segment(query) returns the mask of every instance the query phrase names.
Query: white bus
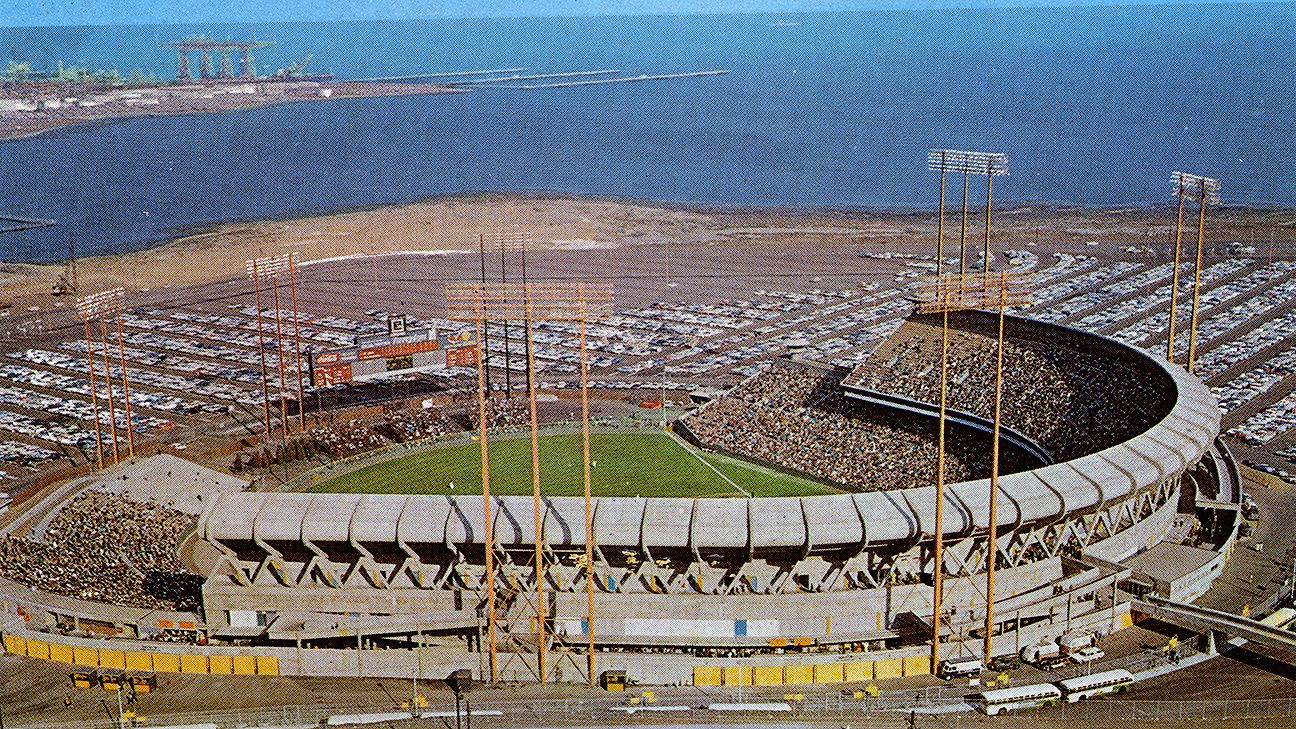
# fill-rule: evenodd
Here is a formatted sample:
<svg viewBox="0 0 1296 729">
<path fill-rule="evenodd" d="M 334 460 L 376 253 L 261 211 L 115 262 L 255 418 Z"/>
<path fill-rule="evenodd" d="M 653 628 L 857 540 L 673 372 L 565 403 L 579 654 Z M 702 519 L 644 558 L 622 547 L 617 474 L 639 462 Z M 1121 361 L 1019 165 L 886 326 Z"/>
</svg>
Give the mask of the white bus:
<svg viewBox="0 0 1296 729">
<path fill-rule="evenodd" d="M 1114 669 L 1093 674 L 1061 680 L 1057 683 L 1062 689 L 1068 702 L 1073 703 L 1080 700 L 1107 694 L 1123 692 L 1134 683 L 1135 679 L 1131 673 L 1124 669 Z"/>
<path fill-rule="evenodd" d="M 992 716 L 1005 711 L 1056 705 L 1062 701 L 1062 692 L 1052 684 L 1042 683 L 982 691 L 974 701 L 985 714 Z"/>
</svg>

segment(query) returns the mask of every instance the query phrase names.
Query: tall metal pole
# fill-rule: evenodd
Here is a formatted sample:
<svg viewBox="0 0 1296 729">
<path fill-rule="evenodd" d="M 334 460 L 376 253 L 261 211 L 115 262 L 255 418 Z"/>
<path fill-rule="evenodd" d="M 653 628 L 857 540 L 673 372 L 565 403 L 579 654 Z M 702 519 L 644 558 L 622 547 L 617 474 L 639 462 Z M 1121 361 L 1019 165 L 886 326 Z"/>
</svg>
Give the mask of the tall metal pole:
<svg viewBox="0 0 1296 729">
<path fill-rule="evenodd" d="M 128 456 L 133 458 L 133 435 L 132 410 L 130 398 L 130 391 L 125 352 L 120 308 L 116 312 L 117 333 L 119 346 L 120 363 L 122 370 L 122 379 L 124 388 L 127 428 Z"/>
<path fill-rule="evenodd" d="M 997 500 L 998 494 L 1000 437 L 1002 402 L 1004 333 L 1007 286 L 1006 276 L 1001 276 L 999 308 L 995 390 L 989 506 L 988 539 L 986 547 L 986 596 L 987 600 L 984 642 L 984 660 L 989 661 L 992 656 L 992 648 L 994 620 L 994 585 L 995 565 L 997 554 Z"/>
<path fill-rule="evenodd" d="M 119 454 L 116 429 L 114 398 L 108 351 L 107 327 L 101 313 L 99 319 L 101 327 L 101 335 L 103 342 L 103 358 L 105 369 L 105 381 L 107 385 L 110 421 L 110 429 L 112 442 L 113 464 L 119 463 Z"/>
<path fill-rule="evenodd" d="M 960 235 L 960 276 L 966 276 L 966 260 L 967 256 L 966 251 L 968 214 L 968 204 L 969 172 L 965 167 L 963 171 L 962 206 L 961 226 Z"/>
<path fill-rule="evenodd" d="M 589 422 L 588 376 L 586 342 L 587 321 L 586 316 L 585 286 L 580 284 L 580 336 L 582 423 L 583 451 L 584 502 L 585 506 L 585 548 L 587 607 L 587 681 L 590 686 L 595 685 L 595 614 L 594 610 L 595 592 L 594 584 L 595 578 L 593 555 L 593 514 L 591 494 L 591 456 Z"/>
<path fill-rule="evenodd" d="M 286 401 L 287 397 L 287 385 L 285 369 L 281 312 L 280 309 L 278 271 L 276 270 L 271 276 L 273 296 L 273 304 L 275 312 L 275 331 L 276 355 L 278 364 L 279 382 L 279 402 L 281 414 L 282 433 L 285 443 L 288 438 L 288 431 Z"/>
<path fill-rule="evenodd" d="M 948 322 L 948 307 L 943 314 L 941 369 L 941 391 L 938 433 L 935 521 L 933 545 L 933 572 L 931 671 L 934 675 L 939 670 L 940 656 L 941 618 L 943 578 L 943 519 L 947 376 Z M 941 160 L 936 265 L 935 275 L 938 287 L 943 266 L 943 227 L 945 212 L 946 150 L 941 150 Z"/>
<path fill-rule="evenodd" d="M 992 215 L 992 196 L 994 172 L 988 163 L 986 172 L 987 180 L 987 199 L 984 238 L 983 264 L 982 270 L 988 273 L 990 264 L 991 215 Z"/>
<path fill-rule="evenodd" d="M 290 292 L 293 311 L 294 349 L 297 378 L 297 386 L 299 409 L 299 432 L 305 432 L 303 372 L 301 357 L 300 331 L 298 301 L 295 286 L 295 252 L 289 252 L 288 257 L 288 263 L 290 279 Z"/>
<path fill-rule="evenodd" d="M 268 375 L 265 355 L 264 328 L 261 314 L 262 310 L 262 303 L 259 286 L 260 275 L 259 264 L 253 260 L 251 264 L 251 273 L 254 283 L 256 310 L 256 320 L 258 332 L 258 345 L 263 395 L 263 408 L 266 443 L 271 439 L 271 423 L 269 409 Z"/>
<path fill-rule="evenodd" d="M 1198 231 L 1192 308 L 1191 315 L 1187 370 L 1191 375 L 1195 370 L 1196 349 L 1200 301 L 1200 293 L 1203 256 L 1205 216 L 1207 203 L 1207 192 L 1203 180 L 1200 201 Z"/>
<path fill-rule="evenodd" d="M 480 349 L 481 337 L 484 330 L 484 302 L 479 302 L 478 316 L 476 321 L 479 349 L 477 360 L 478 376 L 479 439 L 480 443 L 481 471 L 483 490 L 485 567 L 487 626 L 489 650 L 489 663 L 490 679 L 492 683 L 498 683 L 495 596 L 496 589 L 493 550 L 493 531 L 492 508 L 490 489 L 486 392 L 484 359 Z"/>
<path fill-rule="evenodd" d="M 90 319 L 87 314 L 85 321 L 86 332 L 87 354 L 89 367 L 91 388 L 91 400 L 94 418 L 98 464 L 99 469 L 102 470 L 104 465 L 102 436 L 95 370 L 95 354 L 92 342 Z"/>
<path fill-rule="evenodd" d="M 545 570 L 543 554 L 543 518 L 541 496 L 541 480 L 539 462 L 538 427 L 538 416 L 534 367 L 534 352 L 531 346 L 533 309 L 530 287 L 524 284 L 525 310 L 525 334 L 528 346 L 527 384 L 530 413 L 531 445 L 531 459 L 535 525 L 535 576 L 537 623 L 538 672 L 541 684 L 547 681 L 546 666 L 547 648 L 546 625 L 547 609 L 544 590 Z"/>
<path fill-rule="evenodd" d="M 945 191 L 946 181 L 945 152 L 942 150 L 941 157 L 940 184 L 937 243 L 936 258 L 936 276 L 940 277 L 942 268 L 944 255 L 943 250 L 943 226 L 945 215 Z"/>
<path fill-rule="evenodd" d="M 1179 184 L 1178 197 L 1178 210 L 1175 231 L 1174 258 L 1172 277 L 1172 285 L 1169 315 L 1169 331 L 1167 345 L 1167 360 L 1173 363 L 1176 338 L 1177 303 L 1179 282 L 1179 270 L 1183 232 L 1183 222 L 1186 191 L 1181 177 Z"/>
<path fill-rule="evenodd" d="M 525 338 L 526 376 L 529 388 L 533 376 L 532 369 L 533 362 L 531 334 L 530 328 L 532 323 L 529 318 L 525 323 Z M 524 240 L 521 246 L 521 264 L 522 282 L 523 290 L 529 292 L 527 274 L 526 251 L 526 241 Z"/>
<path fill-rule="evenodd" d="M 949 318 L 949 308 L 944 306 L 943 317 L 941 361 L 941 387 L 939 413 L 935 519 L 933 553 L 933 573 L 931 670 L 933 674 L 938 671 L 940 659 L 941 615 L 943 596 L 943 520 L 945 473 L 945 452 L 948 372 Z"/>
<path fill-rule="evenodd" d="M 503 322 L 505 351 L 504 350 L 505 364 L 504 370 L 506 389 L 506 398 L 511 400 L 511 364 L 509 319 L 505 318 Z M 506 259 L 506 247 L 501 240 L 500 249 L 500 258 L 501 284 L 505 284 L 501 290 L 507 291 Z M 509 307 L 506 298 L 502 303 L 505 310 Z"/>
<path fill-rule="evenodd" d="M 479 340 L 479 345 L 485 360 L 484 366 L 486 375 L 486 387 L 489 392 L 490 388 L 490 375 L 489 371 L 490 361 L 490 357 L 487 337 L 488 321 L 486 327 L 483 331 L 482 336 Z M 483 289 L 485 289 L 486 279 L 484 244 L 484 233 L 479 233 L 479 250 L 480 272 L 480 279 Z"/>
</svg>

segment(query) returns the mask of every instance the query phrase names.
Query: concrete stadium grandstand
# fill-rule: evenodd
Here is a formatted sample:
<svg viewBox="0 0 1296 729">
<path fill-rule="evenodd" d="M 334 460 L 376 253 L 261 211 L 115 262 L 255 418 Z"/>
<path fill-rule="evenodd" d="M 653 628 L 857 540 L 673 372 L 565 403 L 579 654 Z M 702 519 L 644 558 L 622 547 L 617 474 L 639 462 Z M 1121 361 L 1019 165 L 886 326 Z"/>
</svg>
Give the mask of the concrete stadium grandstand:
<svg viewBox="0 0 1296 729">
<path fill-rule="evenodd" d="M 996 315 L 966 310 L 950 315 L 949 422 L 942 524 L 935 521 L 941 319 L 929 314 L 913 314 L 859 367 L 847 371 L 782 358 L 676 423 L 676 432 L 696 445 L 823 483 L 832 494 L 757 498 L 595 497 L 592 522 L 594 564 L 585 564 L 585 505 L 580 497 L 546 496 L 539 530 L 530 496 L 494 496 L 491 511 L 498 648 L 488 639 L 486 518 L 482 496 L 219 492 L 202 505 L 194 561 L 204 573 L 202 617 L 213 640 L 250 641 L 282 652 L 285 672 L 408 675 L 432 665 L 485 672 L 486 652 L 499 650 L 501 679 L 580 680 L 586 642 L 599 648 L 599 669 L 620 670 L 645 683 L 707 682 L 710 669 L 774 661 L 828 665 L 867 656 L 917 670 L 927 660 L 933 627 L 934 535 L 944 535 L 941 635 L 947 655 L 980 653 L 987 607 L 992 604 L 995 654 L 1074 630 L 1109 633 L 1129 624 L 1134 594 L 1172 582 L 1180 600 L 1202 593 L 1219 570 L 1235 535 L 1241 481 L 1229 452 L 1219 440 L 1220 415 L 1210 390 L 1179 366 L 1103 336 L 1010 315 L 1006 321 L 1004 413 L 995 545 L 988 543 Z M 1179 575 L 1152 575 L 1131 561 L 1166 548 L 1193 549 L 1203 556 Z M 363 666 L 342 648 L 423 648 L 384 651 Z M 539 532 L 545 560 L 541 586 L 530 559 Z M 997 580 L 988 601 L 984 576 L 992 553 Z M 558 656 L 545 671 L 537 658 L 549 651 Z"/>
</svg>

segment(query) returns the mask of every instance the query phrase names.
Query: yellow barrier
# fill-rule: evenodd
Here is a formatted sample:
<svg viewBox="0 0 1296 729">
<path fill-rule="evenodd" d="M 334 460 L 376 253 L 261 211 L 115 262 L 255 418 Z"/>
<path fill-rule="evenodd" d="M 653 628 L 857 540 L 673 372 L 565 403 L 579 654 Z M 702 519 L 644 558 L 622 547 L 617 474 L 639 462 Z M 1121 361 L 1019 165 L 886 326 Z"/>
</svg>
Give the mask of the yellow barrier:
<svg viewBox="0 0 1296 729">
<path fill-rule="evenodd" d="M 784 681 L 783 666 L 753 666 L 753 685 L 762 686 L 783 685 Z"/>
<path fill-rule="evenodd" d="M 721 672 L 720 668 L 713 666 L 695 666 L 693 672 L 693 683 L 697 686 L 719 686 L 721 683 Z"/>
<path fill-rule="evenodd" d="M 238 655 L 232 657 L 232 672 L 236 675 L 256 675 L 256 657 L 247 655 Z"/>
<path fill-rule="evenodd" d="M 7 652 L 19 655 L 26 655 L 27 648 L 25 639 L 19 636 L 7 634 L 4 637 L 4 645 Z"/>
<path fill-rule="evenodd" d="M 179 656 L 180 660 L 180 671 L 186 673 L 208 673 L 208 665 L 207 656 L 203 655 L 197 655 L 183 654 Z"/>
<path fill-rule="evenodd" d="M 143 671 L 148 671 L 153 670 L 152 659 L 151 654 L 137 651 L 129 651 L 125 653 L 125 668 L 132 670 Z"/>
<path fill-rule="evenodd" d="M 124 654 L 122 650 L 110 649 L 99 649 L 99 666 L 107 668 L 114 668 L 125 669 Z"/>
<path fill-rule="evenodd" d="M 723 683 L 727 686 L 748 686 L 752 684 L 752 669 L 748 666 L 731 666 L 723 668 Z"/>
<path fill-rule="evenodd" d="M 876 661 L 874 665 L 875 678 L 879 680 L 891 678 L 897 678 L 903 676 L 903 660 L 899 658 Z"/>
<path fill-rule="evenodd" d="M 911 676 L 926 675 L 930 673 L 930 659 L 926 656 L 908 656 L 903 658 L 903 672 L 905 676 Z"/>
<path fill-rule="evenodd" d="M 810 684 L 814 682 L 814 665 L 788 665 L 785 669 L 785 676 L 784 683 L 788 685 L 793 685 Z"/>
<path fill-rule="evenodd" d="M 258 675 L 264 675 L 279 676 L 279 669 L 278 658 L 275 656 L 256 656 L 256 671 Z"/>
<path fill-rule="evenodd" d="M 814 666 L 814 674 L 813 681 L 817 684 L 822 684 L 839 683 L 844 681 L 844 668 L 843 664 L 818 664 Z"/>
<path fill-rule="evenodd" d="M 49 660 L 49 651 L 50 645 L 46 642 L 34 639 L 27 639 L 27 653 L 28 657 Z"/>
<path fill-rule="evenodd" d="M 181 665 L 180 656 L 175 654 L 161 653 L 157 653 L 152 656 L 153 671 L 164 672 L 177 673 L 181 671 Z"/>
<path fill-rule="evenodd" d="M 263 655 L 215 656 L 128 651 L 108 648 L 99 649 L 55 643 L 4 633 L 2 643 L 5 652 L 41 659 L 84 666 L 143 671 L 280 676 L 278 657 Z M 696 667 L 695 672 L 695 685 L 721 685 L 721 667 Z M 734 676 L 744 676 L 748 686 L 751 680 L 750 668 L 725 668 L 726 673 L 734 670 L 742 672 Z M 711 683 L 704 683 L 708 676 Z"/>
<path fill-rule="evenodd" d="M 232 674 L 233 670 L 231 657 L 223 655 L 209 655 L 210 674 Z"/>
<path fill-rule="evenodd" d="M 850 682 L 861 682 L 873 680 L 874 676 L 874 664 L 870 661 L 858 661 L 847 663 L 844 667 L 845 681 Z"/>
<path fill-rule="evenodd" d="M 49 644 L 49 656 L 51 660 L 70 664 L 74 662 L 74 654 L 71 646 L 55 643 Z"/>
</svg>

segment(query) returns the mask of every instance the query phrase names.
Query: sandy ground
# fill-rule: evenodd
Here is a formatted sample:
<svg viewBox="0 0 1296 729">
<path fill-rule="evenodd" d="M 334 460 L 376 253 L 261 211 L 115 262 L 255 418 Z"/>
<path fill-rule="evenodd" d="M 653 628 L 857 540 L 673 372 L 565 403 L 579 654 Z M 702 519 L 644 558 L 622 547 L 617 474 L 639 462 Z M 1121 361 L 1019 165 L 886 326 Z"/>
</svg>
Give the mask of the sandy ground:
<svg viewBox="0 0 1296 729">
<path fill-rule="evenodd" d="M 489 241 L 499 235 L 527 231 L 539 246 L 565 248 L 714 243 L 786 244 L 838 241 L 855 245 L 876 245 L 879 249 L 929 253 L 936 236 L 936 214 L 816 210 L 719 209 L 583 197 L 492 194 L 432 199 L 406 204 L 295 219 L 225 224 L 178 238 L 155 249 L 116 256 L 81 259 L 77 265 L 81 291 L 121 287 L 131 290 L 167 286 L 183 286 L 241 276 L 247 259 L 298 249 L 302 261 L 403 251 L 475 250 L 480 234 Z M 1088 241 L 1119 241 L 1164 249 L 1170 243 L 1173 212 L 1170 208 L 1103 210 L 1048 206 L 1023 206 L 994 211 L 993 247 L 1022 248 L 1028 241 L 1082 244 Z M 1212 212 L 1208 222 L 1208 243 L 1231 241 L 1255 245 L 1263 256 L 1273 236 L 1281 247 L 1290 246 L 1296 215 L 1293 211 L 1227 209 Z M 0 303 L 39 304 L 63 270 L 59 265 L 6 264 L 0 267 L 0 284 L 5 292 Z M 956 211 L 949 213 L 946 225 L 947 255 L 959 245 L 959 219 Z M 967 237 L 970 252 L 981 248 L 984 218 L 971 217 Z M 1188 230 L 1184 253 L 1191 251 L 1194 231 Z"/>
</svg>

